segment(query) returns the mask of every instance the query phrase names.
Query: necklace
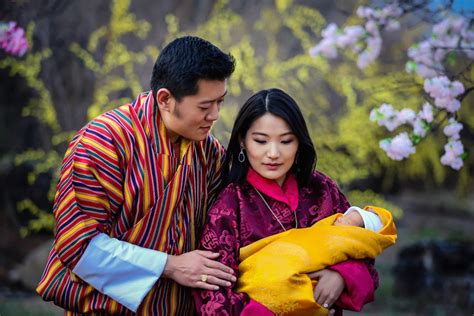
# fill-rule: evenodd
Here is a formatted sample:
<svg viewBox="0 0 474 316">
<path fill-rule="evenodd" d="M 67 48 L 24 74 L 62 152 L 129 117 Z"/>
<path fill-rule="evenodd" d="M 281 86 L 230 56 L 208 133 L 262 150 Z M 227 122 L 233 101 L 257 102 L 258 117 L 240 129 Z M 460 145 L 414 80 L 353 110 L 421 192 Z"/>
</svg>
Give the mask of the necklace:
<svg viewBox="0 0 474 316">
<path fill-rule="evenodd" d="M 255 190 L 263 201 L 266 206 L 271 213 L 280 225 L 285 232 L 286 230 L 284 226 L 273 211 L 269 205 L 266 200 L 260 192 L 259 190 L 254 187 Z M 295 228 L 298 228 L 298 221 L 296 215 L 296 211 L 293 211 L 295 220 Z"/>
</svg>

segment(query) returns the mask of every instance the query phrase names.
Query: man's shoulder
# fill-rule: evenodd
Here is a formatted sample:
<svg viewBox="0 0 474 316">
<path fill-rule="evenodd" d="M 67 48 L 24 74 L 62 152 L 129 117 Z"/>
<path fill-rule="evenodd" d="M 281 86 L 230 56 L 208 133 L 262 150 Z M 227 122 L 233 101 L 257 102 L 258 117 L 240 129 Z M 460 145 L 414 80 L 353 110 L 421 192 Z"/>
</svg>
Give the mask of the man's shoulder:
<svg viewBox="0 0 474 316">
<path fill-rule="evenodd" d="M 127 126 L 131 125 L 132 121 L 132 113 L 133 109 L 129 103 L 125 105 L 121 106 L 108 111 L 100 115 L 93 119 L 90 123 L 95 124 L 101 124 L 105 127 L 118 126 Z"/>
<path fill-rule="evenodd" d="M 106 112 L 96 117 L 90 121 L 80 130 L 76 134 L 71 142 L 70 146 L 74 146 L 77 144 L 86 142 L 98 142 L 102 144 L 107 144 L 115 143 L 117 139 L 122 138 L 129 133 L 125 132 L 131 129 L 131 112 L 133 109 L 128 105 L 124 105 Z"/>
</svg>

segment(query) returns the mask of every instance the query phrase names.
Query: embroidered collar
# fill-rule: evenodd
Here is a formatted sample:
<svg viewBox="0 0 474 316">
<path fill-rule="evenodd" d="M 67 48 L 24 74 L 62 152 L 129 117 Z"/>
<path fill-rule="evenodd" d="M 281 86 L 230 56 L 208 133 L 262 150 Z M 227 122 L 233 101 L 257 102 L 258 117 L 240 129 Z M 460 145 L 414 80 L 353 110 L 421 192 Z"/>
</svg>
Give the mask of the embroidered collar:
<svg viewBox="0 0 474 316">
<path fill-rule="evenodd" d="M 298 205 L 298 201 L 299 197 L 298 188 L 297 182 L 293 174 L 288 174 L 282 186 L 280 187 L 277 182 L 273 180 L 267 179 L 258 174 L 255 170 L 250 167 L 247 174 L 246 179 L 249 183 L 261 192 L 266 195 L 276 200 L 284 203 L 293 211 L 295 211 Z"/>
</svg>

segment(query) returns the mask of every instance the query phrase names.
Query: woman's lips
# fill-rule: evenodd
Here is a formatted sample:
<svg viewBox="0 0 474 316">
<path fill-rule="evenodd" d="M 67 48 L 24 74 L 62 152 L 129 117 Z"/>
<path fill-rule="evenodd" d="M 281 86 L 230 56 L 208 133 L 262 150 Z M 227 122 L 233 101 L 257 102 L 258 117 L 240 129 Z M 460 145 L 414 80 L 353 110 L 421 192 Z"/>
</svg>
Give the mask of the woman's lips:
<svg viewBox="0 0 474 316">
<path fill-rule="evenodd" d="M 280 165 L 281 164 L 264 164 L 267 169 L 273 171 L 278 169 Z"/>
</svg>

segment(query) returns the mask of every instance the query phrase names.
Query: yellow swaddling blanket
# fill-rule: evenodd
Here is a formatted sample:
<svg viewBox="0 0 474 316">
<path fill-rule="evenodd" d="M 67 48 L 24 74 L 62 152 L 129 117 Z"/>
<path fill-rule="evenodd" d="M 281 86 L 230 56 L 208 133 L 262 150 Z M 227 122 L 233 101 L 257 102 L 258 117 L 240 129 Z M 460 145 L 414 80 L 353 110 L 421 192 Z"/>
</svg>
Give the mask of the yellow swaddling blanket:
<svg viewBox="0 0 474 316">
<path fill-rule="evenodd" d="M 236 288 L 238 292 L 245 292 L 254 300 L 264 305 L 278 315 L 327 315 L 328 311 L 315 302 L 313 295 L 313 283 L 307 274 L 350 259 L 374 258 L 386 248 L 394 244 L 396 240 L 396 229 L 391 213 L 385 209 L 367 205 L 365 209 L 369 208 L 375 211 L 382 221 L 383 227 L 378 233 L 360 227 L 350 226 L 333 226 L 334 221 L 343 214 L 338 213 L 324 219 L 307 228 L 293 229 L 264 238 L 240 249 L 239 277 Z"/>
</svg>

